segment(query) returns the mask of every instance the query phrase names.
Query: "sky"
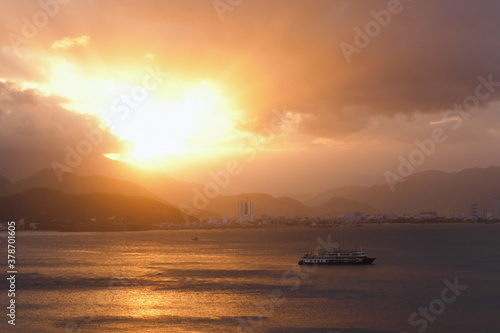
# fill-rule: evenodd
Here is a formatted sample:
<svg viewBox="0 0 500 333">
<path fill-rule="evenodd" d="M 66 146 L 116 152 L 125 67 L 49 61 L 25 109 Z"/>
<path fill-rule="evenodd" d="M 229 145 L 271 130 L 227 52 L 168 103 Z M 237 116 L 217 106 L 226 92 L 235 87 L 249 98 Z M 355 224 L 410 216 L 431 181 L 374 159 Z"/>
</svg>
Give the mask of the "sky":
<svg viewBox="0 0 500 333">
<path fill-rule="evenodd" d="M 377 1 L 297 0 L 250 1 L 208 0 L 65 0 L 17 1 L 1 0 L 0 65 L 0 174 L 14 181 L 38 170 L 50 168 L 55 161 L 67 166 L 68 148 L 85 158 L 90 155 L 102 155 L 173 176 L 178 179 L 203 183 L 236 160 L 242 172 L 232 176 L 223 193 L 264 192 L 273 194 L 316 193 L 339 186 L 382 184 L 424 170 L 457 171 L 466 168 L 499 165 L 500 121 L 500 1 L 428 0 Z"/>
</svg>

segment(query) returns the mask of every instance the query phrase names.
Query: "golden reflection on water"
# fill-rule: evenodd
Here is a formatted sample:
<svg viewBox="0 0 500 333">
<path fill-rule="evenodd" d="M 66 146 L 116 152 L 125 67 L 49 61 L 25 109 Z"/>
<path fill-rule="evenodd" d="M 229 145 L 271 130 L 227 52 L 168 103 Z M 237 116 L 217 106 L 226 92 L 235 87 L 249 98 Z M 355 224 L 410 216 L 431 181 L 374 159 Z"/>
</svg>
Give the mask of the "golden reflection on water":
<svg viewBox="0 0 500 333">
<path fill-rule="evenodd" d="M 115 303 L 123 305 L 123 311 L 127 311 L 122 315 L 138 318 L 145 318 L 158 317 L 166 314 L 164 310 L 168 306 L 171 301 L 160 294 L 149 288 L 139 289 L 135 289 L 123 288 L 115 298 Z"/>
<path fill-rule="evenodd" d="M 127 317 L 147 319 L 166 317 L 181 317 L 218 318 L 233 313 L 234 309 L 237 308 L 242 299 L 230 293 L 210 292 L 192 292 L 155 289 L 157 287 L 133 288 L 124 287 L 113 297 L 113 303 L 117 306 L 115 315 L 122 317 Z"/>
</svg>

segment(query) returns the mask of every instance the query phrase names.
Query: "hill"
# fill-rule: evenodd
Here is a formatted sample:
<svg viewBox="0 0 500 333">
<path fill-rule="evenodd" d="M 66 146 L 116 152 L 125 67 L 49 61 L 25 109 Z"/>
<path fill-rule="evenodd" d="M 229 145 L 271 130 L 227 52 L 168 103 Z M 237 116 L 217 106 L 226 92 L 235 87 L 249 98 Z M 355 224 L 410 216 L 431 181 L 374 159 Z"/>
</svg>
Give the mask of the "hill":
<svg viewBox="0 0 500 333">
<path fill-rule="evenodd" d="M 354 211 L 359 211 L 366 212 L 369 214 L 374 214 L 379 213 L 376 208 L 364 203 L 355 200 L 349 199 L 342 197 L 336 196 L 320 205 L 313 208 L 314 215 L 323 216 L 343 216 L 345 212 Z"/>
<path fill-rule="evenodd" d="M 127 181 L 132 181 L 140 185 L 148 191 L 170 203 L 177 204 L 183 203 L 187 204 L 192 202 L 194 194 L 193 190 L 196 188 L 203 192 L 203 185 L 195 183 L 180 181 L 160 172 L 153 172 L 145 170 L 125 162 L 117 161 L 101 156 L 87 156 L 81 164 L 76 168 L 74 173 L 81 176 L 100 176 Z M 66 179 L 68 173 L 64 173 L 63 179 Z"/>
<path fill-rule="evenodd" d="M 161 172 L 151 172 L 127 163 L 113 160 L 101 155 L 89 155 L 84 158 L 78 166 L 74 168 L 73 172 L 63 172 L 60 176 L 63 183 L 72 179 L 72 175 L 83 176 L 99 176 L 138 184 L 151 195 L 161 198 L 167 202 L 175 204 L 192 202 L 194 187 L 203 190 L 203 185 L 177 180 Z M 47 169 L 43 171 L 35 169 L 29 158 L 35 159 L 50 168 L 52 161 L 58 161 L 64 164 L 65 156 L 60 154 L 50 154 L 46 152 L 11 150 L 0 150 L 1 157 L 0 164 L 0 175 L 21 181 L 32 178 L 41 172 L 46 173 L 46 179 L 41 182 L 26 185 L 16 189 L 11 189 L 0 180 L 0 195 L 14 194 L 35 186 L 47 187 L 62 190 L 66 193 L 67 189 L 54 185 L 54 180 L 59 181 L 53 169 Z M 15 164 L 16 170 L 12 169 Z"/>
<path fill-rule="evenodd" d="M 254 209 L 254 214 L 258 219 L 264 214 L 271 216 L 281 216 L 292 215 L 296 217 L 318 216 L 319 215 L 326 216 L 331 215 L 335 216 L 342 215 L 348 211 L 363 211 L 375 213 L 376 209 L 370 206 L 354 200 L 338 197 L 332 198 L 321 205 L 312 207 L 307 206 L 295 199 L 288 197 L 274 197 L 270 195 L 261 193 L 248 193 L 239 195 L 227 196 L 221 196 L 210 200 L 207 209 L 223 216 L 237 216 L 238 201 L 245 200 L 249 200 L 253 201 Z"/>
<path fill-rule="evenodd" d="M 62 181 L 59 180 L 52 169 L 46 169 L 13 183 L 6 178 L 0 177 L 0 195 L 10 195 L 18 193 L 34 188 L 45 188 L 59 191 L 70 194 L 110 193 L 138 197 L 143 197 L 148 198 L 168 204 L 172 204 L 163 197 L 154 194 L 147 190 L 142 186 L 134 182 L 102 176 L 81 176 L 74 173 L 65 173 Z M 211 212 L 201 211 L 200 216 L 218 216 L 218 214 Z M 173 195 L 167 196 L 170 198 L 175 197 L 175 191 L 168 190 L 169 194 L 171 191 Z M 154 184 L 154 178 L 150 175 L 150 182 Z M 161 179 L 156 182 L 160 183 Z"/>
<path fill-rule="evenodd" d="M 20 193 L 32 188 L 46 188 L 56 190 L 70 194 L 110 193 L 126 195 L 130 195 L 138 197 L 144 197 L 159 201 L 162 201 L 162 199 L 146 190 L 141 186 L 135 183 L 129 181 L 119 180 L 107 177 L 99 176 L 81 176 L 71 173 L 66 173 L 62 182 L 59 181 L 52 169 L 48 169 L 38 172 L 31 176 L 14 183 L 12 187 L 13 193 Z"/>
<path fill-rule="evenodd" d="M 4 177 L 0 176 L 0 196 L 3 195 L 7 195 L 12 193 L 13 189 L 13 183 L 8 179 Z"/>
<path fill-rule="evenodd" d="M 363 186 L 347 186 L 343 187 L 331 189 L 316 195 L 303 201 L 306 204 L 313 206 L 321 205 L 326 202 L 335 197 L 346 197 L 363 189 Z"/>
<path fill-rule="evenodd" d="M 254 215 L 259 218 L 263 214 L 267 214 L 271 216 L 281 216 L 285 215 L 304 216 L 311 215 L 312 209 L 296 200 L 288 197 L 281 197 L 277 198 L 267 194 L 259 193 L 249 193 L 245 194 L 226 196 L 220 196 L 210 200 L 207 209 L 223 216 L 232 216 L 234 217 L 238 215 L 238 202 L 242 200 L 249 200 L 253 201 L 254 211 Z"/>
<path fill-rule="evenodd" d="M 477 202 L 481 213 L 484 209 L 491 211 L 494 197 L 500 197 L 500 167 L 490 167 L 486 168 L 475 168 L 467 169 L 457 172 L 428 171 L 411 175 L 402 183 L 397 184 L 393 193 L 387 184 L 364 187 L 357 187 L 333 189 L 317 196 L 316 198 L 324 197 L 325 193 L 334 196 L 340 196 L 368 204 L 381 212 L 408 213 L 417 213 L 424 211 L 433 210 L 443 215 L 448 214 L 469 213 L 471 202 Z"/>
<path fill-rule="evenodd" d="M 62 192 L 44 188 L 35 188 L 9 196 L 0 197 L 0 220 L 4 221 L 24 218 L 28 222 L 37 222 L 46 225 L 52 222 L 62 223 L 72 225 L 78 224 L 90 226 L 95 222 L 102 226 L 112 224 L 134 225 L 140 228 L 148 228 L 154 223 L 169 221 L 175 223 L 185 222 L 181 212 L 176 208 L 148 198 L 125 196 L 116 194 L 102 193 L 75 195 L 67 194 Z"/>
</svg>

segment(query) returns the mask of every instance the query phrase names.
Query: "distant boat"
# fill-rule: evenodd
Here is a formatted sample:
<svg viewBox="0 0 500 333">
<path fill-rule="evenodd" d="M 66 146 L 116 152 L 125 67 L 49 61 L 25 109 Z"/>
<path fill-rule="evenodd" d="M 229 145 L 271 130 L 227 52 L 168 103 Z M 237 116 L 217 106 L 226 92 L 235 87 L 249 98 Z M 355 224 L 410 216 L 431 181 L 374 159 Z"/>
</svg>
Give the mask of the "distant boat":
<svg viewBox="0 0 500 333">
<path fill-rule="evenodd" d="M 361 249 L 362 250 L 348 250 L 328 251 L 317 253 L 306 253 L 302 254 L 302 258 L 298 263 L 299 265 L 310 264 L 337 265 L 368 265 L 373 263 L 376 258 L 371 258 L 366 256 L 365 252 Z"/>
<path fill-rule="evenodd" d="M 196 237 L 192 238 L 192 241 L 198 241 L 198 239 L 199 238 Z"/>
</svg>

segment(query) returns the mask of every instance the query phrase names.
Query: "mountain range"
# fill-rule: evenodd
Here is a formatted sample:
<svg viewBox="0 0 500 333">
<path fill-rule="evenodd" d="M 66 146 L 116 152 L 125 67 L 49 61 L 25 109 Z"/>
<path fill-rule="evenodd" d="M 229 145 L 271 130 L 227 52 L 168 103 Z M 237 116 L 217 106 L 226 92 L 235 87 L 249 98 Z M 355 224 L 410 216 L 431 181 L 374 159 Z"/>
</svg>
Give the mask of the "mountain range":
<svg viewBox="0 0 500 333">
<path fill-rule="evenodd" d="M 320 194 L 311 200 L 318 202 L 332 196 L 339 196 L 368 203 L 381 212 L 391 212 L 401 214 L 416 214 L 423 211 L 436 211 L 439 215 L 464 213 L 469 214 L 472 202 L 477 203 L 480 213 L 484 210 L 491 212 L 493 208 L 493 199 L 500 196 L 500 167 L 490 167 L 486 168 L 472 168 L 457 172 L 428 171 L 415 174 L 406 178 L 404 182 L 396 184 L 394 193 L 387 184 L 365 187 L 349 187 L 335 188 Z"/>
<path fill-rule="evenodd" d="M 406 178 L 404 182 L 397 184 L 393 193 L 387 184 L 368 186 L 357 186 L 333 188 L 302 202 L 290 197 L 276 197 L 263 193 L 244 193 L 237 195 L 221 195 L 209 200 L 196 217 L 237 216 L 237 201 L 248 199 L 254 201 L 254 213 L 259 219 L 263 213 L 272 216 L 339 216 L 348 211 L 363 211 L 371 214 L 382 213 L 417 214 L 422 211 L 435 211 L 441 215 L 448 214 L 469 213 L 471 202 L 477 202 L 480 211 L 492 209 L 493 198 L 500 197 L 500 167 L 466 169 L 458 172 L 428 171 L 414 174 Z M 167 211 L 172 209 L 180 213 L 177 204 L 182 203 L 191 203 L 196 189 L 203 192 L 203 185 L 176 180 L 164 174 L 148 172 L 125 163 L 99 157 L 78 170 L 78 173 L 65 173 L 61 182 L 51 169 L 43 170 L 23 179 L 13 182 L 4 177 L 0 177 L 0 206 L 8 212 L 35 217 L 38 211 L 47 212 L 47 208 L 35 205 L 27 205 L 39 195 L 41 203 L 44 195 L 56 200 L 70 200 L 74 209 L 84 198 L 80 195 L 116 195 L 109 203 L 131 206 L 130 198 L 150 201 L 143 205 L 157 211 L 155 204 Z M 47 204 L 57 216 L 59 212 L 66 211 L 64 207 Z M 89 215 L 95 214 L 100 209 L 89 208 Z M 154 215 L 154 221 L 164 215 Z M 63 195 L 74 195 L 71 200 Z M 19 209 L 11 211 L 9 205 Z M 57 192 L 43 192 L 49 190 Z"/>
<path fill-rule="evenodd" d="M 308 206 L 298 200 L 288 197 L 274 197 L 270 195 L 261 193 L 249 193 L 240 195 L 226 196 L 220 196 L 210 200 L 207 209 L 218 213 L 224 216 L 234 216 L 238 201 L 245 200 L 250 200 L 253 202 L 254 214 L 259 217 L 264 214 L 271 216 L 337 216 L 342 215 L 347 211 L 364 211 L 373 214 L 378 212 L 375 208 L 367 204 L 352 199 L 348 199 L 337 196 L 333 197 L 319 205 L 312 206 Z"/>
</svg>

